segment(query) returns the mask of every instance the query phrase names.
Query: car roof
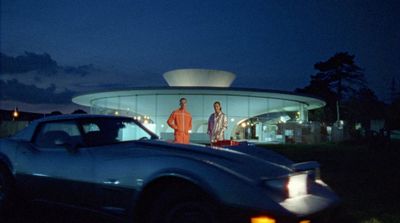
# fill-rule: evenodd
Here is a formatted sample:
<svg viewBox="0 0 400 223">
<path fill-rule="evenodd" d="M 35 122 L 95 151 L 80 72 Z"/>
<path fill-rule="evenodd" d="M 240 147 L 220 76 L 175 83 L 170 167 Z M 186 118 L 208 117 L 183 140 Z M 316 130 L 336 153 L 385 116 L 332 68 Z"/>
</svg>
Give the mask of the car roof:
<svg viewBox="0 0 400 223">
<path fill-rule="evenodd" d="M 67 114 L 65 115 L 56 115 L 50 116 L 43 118 L 37 119 L 31 122 L 28 126 L 17 133 L 13 136 L 10 138 L 28 141 L 32 139 L 34 132 L 37 126 L 41 123 L 46 122 L 57 121 L 68 120 L 87 119 L 96 118 L 94 119 L 105 118 L 120 118 L 125 119 L 123 118 L 134 119 L 129 117 L 123 116 L 104 115 L 84 114 Z"/>
</svg>

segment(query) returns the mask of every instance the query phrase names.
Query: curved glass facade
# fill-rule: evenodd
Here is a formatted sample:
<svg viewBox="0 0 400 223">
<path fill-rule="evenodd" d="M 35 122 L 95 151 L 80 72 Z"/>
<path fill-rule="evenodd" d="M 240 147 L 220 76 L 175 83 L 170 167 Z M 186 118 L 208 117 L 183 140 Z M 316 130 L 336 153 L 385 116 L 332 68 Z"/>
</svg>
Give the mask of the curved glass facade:
<svg viewBox="0 0 400 223">
<path fill-rule="evenodd" d="M 263 92 L 256 94 L 250 91 L 236 91 L 232 90 L 222 91 L 186 89 L 184 90 L 170 90 L 166 89 L 162 90 L 152 89 L 154 90 L 143 90 L 97 93 L 79 96 L 73 99 L 74 102 L 83 105 L 90 106 L 92 114 L 108 114 L 130 116 L 135 118 L 163 138 L 168 140 L 173 138 L 173 129 L 169 128 L 166 122 L 171 112 L 179 107 L 179 99 L 183 97 L 187 98 L 188 102 L 188 111 L 192 114 L 193 122 L 192 120 L 191 142 L 208 142 L 207 129 L 207 122 L 210 115 L 214 112 L 213 107 L 213 103 L 217 101 L 221 102 L 223 112 L 228 116 L 228 128 L 225 134 L 225 139 L 245 140 L 249 140 L 257 142 L 285 142 L 291 137 L 295 137 L 295 128 L 300 128 L 308 123 L 308 109 L 324 106 L 324 102 L 314 98 L 310 98 L 320 104 L 311 106 L 309 101 L 297 100 L 296 95 L 275 93 L 274 94 Z M 292 131 L 286 126 L 292 126 Z"/>
</svg>

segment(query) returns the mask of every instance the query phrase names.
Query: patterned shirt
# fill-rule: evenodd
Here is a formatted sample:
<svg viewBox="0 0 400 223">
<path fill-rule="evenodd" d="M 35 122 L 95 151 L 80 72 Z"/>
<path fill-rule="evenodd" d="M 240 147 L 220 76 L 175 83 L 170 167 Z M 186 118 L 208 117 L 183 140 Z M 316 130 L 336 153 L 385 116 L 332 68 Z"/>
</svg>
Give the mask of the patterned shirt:
<svg viewBox="0 0 400 223">
<path fill-rule="evenodd" d="M 210 140 L 211 142 L 215 142 L 220 140 L 224 140 L 224 131 L 227 129 L 228 125 L 227 117 L 222 111 L 219 113 L 212 113 L 209 118 L 208 123 L 208 135 L 210 136 Z"/>
</svg>

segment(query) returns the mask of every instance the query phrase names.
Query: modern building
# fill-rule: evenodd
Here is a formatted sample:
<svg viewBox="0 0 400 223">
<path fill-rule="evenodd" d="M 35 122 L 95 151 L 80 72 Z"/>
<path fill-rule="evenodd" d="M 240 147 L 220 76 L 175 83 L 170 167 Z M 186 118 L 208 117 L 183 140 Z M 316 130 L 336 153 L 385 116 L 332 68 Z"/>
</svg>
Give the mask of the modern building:
<svg viewBox="0 0 400 223">
<path fill-rule="evenodd" d="M 169 128 L 166 122 L 171 112 L 179 107 L 179 99 L 185 97 L 188 101 L 188 111 L 192 114 L 193 126 L 191 133 L 191 142 L 208 142 L 207 125 L 208 119 L 213 110 L 213 103 L 218 100 L 221 104 L 223 112 L 228 116 L 229 127 L 225 133 L 225 138 L 239 140 L 251 140 L 255 142 L 275 142 L 279 143 L 291 141 L 298 142 L 309 140 L 313 131 L 320 131 L 309 125 L 308 119 L 308 110 L 324 107 L 325 102 L 317 98 L 297 93 L 271 90 L 236 88 L 229 87 L 235 78 L 234 74 L 225 71 L 194 69 L 181 69 L 168 72 L 163 75 L 169 87 L 149 87 L 82 94 L 72 99 L 74 103 L 85 106 L 89 106 L 92 114 L 109 114 L 131 116 L 142 122 L 146 126 L 165 139 L 173 139 L 173 129 Z"/>
</svg>

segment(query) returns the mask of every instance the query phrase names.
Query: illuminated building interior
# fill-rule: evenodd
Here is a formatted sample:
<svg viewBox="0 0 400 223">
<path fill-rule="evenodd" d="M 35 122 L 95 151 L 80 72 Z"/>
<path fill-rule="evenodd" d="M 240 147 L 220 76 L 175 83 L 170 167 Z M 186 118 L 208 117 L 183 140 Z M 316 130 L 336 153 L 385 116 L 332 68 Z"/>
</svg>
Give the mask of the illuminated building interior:
<svg viewBox="0 0 400 223">
<path fill-rule="evenodd" d="M 152 87 L 129 89 L 113 91 L 88 93 L 73 98 L 74 103 L 90 107 L 91 114 L 109 114 L 129 116 L 133 117 L 141 122 L 148 128 L 167 140 L 173 139 L 173 129 L 169 128 L 166 122 L 171 112 L 179 107 L 179 99 L 183 97 L 187 98 L 188 104 L 188 110 L 191 114 L 193 119 L 193 127 L 191 133 L 191 142 L 207 142 L 207 120 L 213 111 L 213 103 L 218 100 L 221 104 L 222 110 L 228 117 L 228 128 L 225 134 L 225 139 L 246 140 L 257 142 L 283 143 L 291 139 L 295 140 L 298 129 L 302 129 L 301 137 L 311 131 L 308 120 L 308 110 L 324 107 L 325 102 L 317 98 L 289 92 L 254 89 L 234 88 L 230 87 L 235 75 L 225 71 L 190 69 L 182 69 L 165 73 L 164 77 L 169 85 L 168 87 Z"/>
</svg>

